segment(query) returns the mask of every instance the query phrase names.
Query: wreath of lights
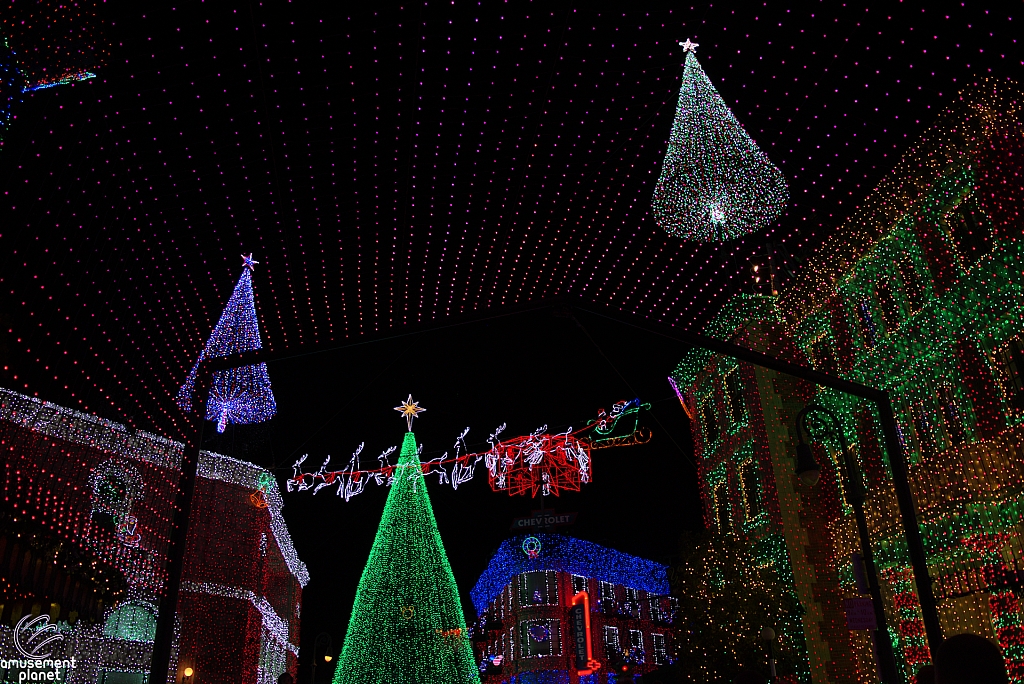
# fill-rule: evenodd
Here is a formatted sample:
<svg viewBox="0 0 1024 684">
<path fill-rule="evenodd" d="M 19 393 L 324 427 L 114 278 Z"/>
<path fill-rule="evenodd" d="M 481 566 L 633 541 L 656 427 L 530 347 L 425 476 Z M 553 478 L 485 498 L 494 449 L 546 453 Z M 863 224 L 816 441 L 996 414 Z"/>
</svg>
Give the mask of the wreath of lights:
<svg viewBox="0 0 1024 684">
<path fill-rule="evenodd" d="M 539 555 L 542 548 L 541 542 L 537 537 L 529 536 L 524 539 L 521 547 L 524 553 L 531 559 L 536 559 Z"/>
<path fill-rule="evenodd" d="M 545 623 L 535 623 L 529 627 L 528 633 L 533 640 L 539 643 L 543 643 L 547 642 L 550 636 L 550 631 Z"/>
</svg>

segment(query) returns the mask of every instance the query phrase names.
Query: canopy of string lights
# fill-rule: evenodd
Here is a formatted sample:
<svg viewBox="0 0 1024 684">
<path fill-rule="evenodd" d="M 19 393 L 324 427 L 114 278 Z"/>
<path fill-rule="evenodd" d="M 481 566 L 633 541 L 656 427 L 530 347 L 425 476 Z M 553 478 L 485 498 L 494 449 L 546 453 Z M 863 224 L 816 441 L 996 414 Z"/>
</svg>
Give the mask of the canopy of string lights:
<svg viewBox="0 0 1024 684">
<path fill-rule="evenodd" d="M 855 3 L 777 3 L 740 11 L 713 4 L 615 7 L 565 2 L 480 3 L 419 1 L 393 5 L 333 3 L 243 3 L 228 1 L 156 7 L 149 3 L 74 4 L 54 10 L 64 25 L 88 24 L 73 35 L 92 61 L 64 69 L 68 83 L 13 95 L 0 158 L 0 381 L 15 389 L 140 427 L 174 433 L 184 425 L 173 398 L 193 366 L 237 279 L 241 250 L 260 261 L 252 279 L 264 345 L 275 350 L 350 341 L 375 332 L 567 294 L 673 325 L 699 327 L 731 294 L 765 285 L 750 278 L 750 265 L 772 251 L 780 282 L 845 218 L 959 90 L 979 76 L 1006 77 L 1021 69 L 1014 19 L 971 3 L 949 9 L 922 2 L 867 9 Z M 697 43 L 703 71 L 744 130 L 785 178 L 790 200 L 768 227 L 725 242 L 689 243 L 662 231 L 652 216 L 652 199 L 666 153 L 683 75 L 683 39 Z M 1 25 L 18 56 L 35 63 L 54 50 L 43 24 L 10 20 Z M 55 72 L 36 69 L 40 84 Z"/>
</svg>

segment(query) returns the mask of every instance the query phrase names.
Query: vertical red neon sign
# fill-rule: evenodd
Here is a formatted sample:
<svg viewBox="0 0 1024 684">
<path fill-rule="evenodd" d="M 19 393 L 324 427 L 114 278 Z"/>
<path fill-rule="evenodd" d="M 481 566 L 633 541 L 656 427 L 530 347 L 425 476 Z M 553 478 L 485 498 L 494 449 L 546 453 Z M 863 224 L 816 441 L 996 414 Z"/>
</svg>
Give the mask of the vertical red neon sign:
<svg viewBox="0 0 1024 684">
<path fill-rule="evenodd" d="M 601 663 L 593 658 L 591 632 L 589 601 L 588 593 L 584 591 L 576 594 L 572 599 L 570 611 L 570 620 L 573 633 L 573 638 L 576 648 L 576 665 L 579 676 L 590 674 L 601 667 Z"/>
</svg>

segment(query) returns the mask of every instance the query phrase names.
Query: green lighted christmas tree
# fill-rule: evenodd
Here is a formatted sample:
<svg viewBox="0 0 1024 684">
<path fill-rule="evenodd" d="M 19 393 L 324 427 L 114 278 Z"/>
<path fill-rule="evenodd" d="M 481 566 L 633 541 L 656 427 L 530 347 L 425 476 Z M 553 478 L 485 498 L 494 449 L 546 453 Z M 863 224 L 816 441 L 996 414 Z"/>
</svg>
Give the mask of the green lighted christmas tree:
<svg viewBox="0 0 1024 684">
<path fill-rule="evenodd" d="M 370 555 L 359 583 L 351 618 L 334 678 L 334 684 L 479 684 L 479 678 L 457 588 L 438 530 L 427 491 L 411 423 L 422 410 L 410 396 L 398 409 L 406 417 L 409 430 L 405 435 L 394 477 Z"/>
<path fill-rule="evenodd" d="M 784 177 L 744 130 L 703 71 L 695 55 L 697 44 L 687 40 L 682 46 L 687 54 L 677 108 L 661 173 L 654 192 L 652 208 L 656 223 L 669 233 L 680 238 L 707 242 L 722 241 L 765 228 L 778 217 L 788 198 L 788 189 Z"/>
</svg>

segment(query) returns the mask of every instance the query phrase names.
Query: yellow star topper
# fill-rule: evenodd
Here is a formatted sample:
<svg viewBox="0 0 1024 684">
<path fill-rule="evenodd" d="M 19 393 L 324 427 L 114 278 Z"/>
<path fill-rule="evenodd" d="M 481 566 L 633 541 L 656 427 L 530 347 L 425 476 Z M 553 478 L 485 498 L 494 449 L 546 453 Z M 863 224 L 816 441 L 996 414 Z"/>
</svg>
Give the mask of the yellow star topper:
<svg viewBox="0 0 1024 684">
<path fill-rule="evenodd" d="M 423 412 L 427 409 L 418 406 L 418 402 L 413 401 L 410 393 L 408 398 L 393 410 L 400 411 L 407 421 L 408 430 L 411 432 L 412 420 L 417 417 L 419 413 Z"/>
</svg>

